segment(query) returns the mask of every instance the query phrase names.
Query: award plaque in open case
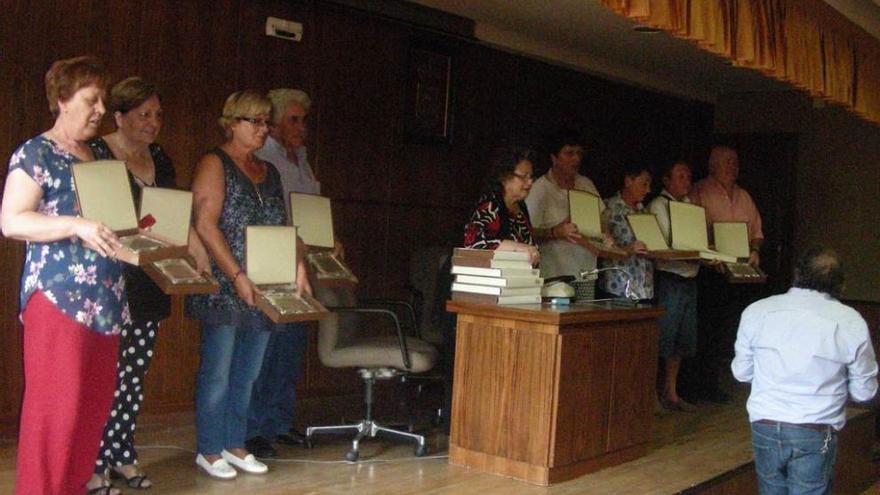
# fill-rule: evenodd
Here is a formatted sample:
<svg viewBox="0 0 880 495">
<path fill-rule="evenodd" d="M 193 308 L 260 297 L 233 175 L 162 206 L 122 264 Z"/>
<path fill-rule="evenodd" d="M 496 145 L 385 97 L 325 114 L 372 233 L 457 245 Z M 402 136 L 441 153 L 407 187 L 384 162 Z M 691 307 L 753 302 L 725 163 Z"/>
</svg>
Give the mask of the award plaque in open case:
<svg viewBox="0 0 880 495">
<path fill-rule="evenodd" d="M 669 201 L 671 239 L 672 249 L 697 251 L 699 258 L 713 261 L 730 262 L 736 262 L 735 257 L 709 248 L 705 212 L 704 208 L 688 203 L 677 201 Z"/>
<path fill-rule="evenodd" d="M 699 252 L 695 250 L 684 250 L 670 249 L 665 238 L 655 215 L 648 213 L 627 214 L 627 220 L 637 240 L 645 244 L 648 251 L 647 258 L 666 260 L 692 260 L 699 259 Z"/>
<path fill-rule="evenodd" d="M 331 203 L 330 199 L 319 195 L 296 193 L 290 193 L 290 201 L 292 222 L 297 229 L 298 235 L 309 248 L 306 259 L 314 273 L 316 282 L 324 286 L 352 286 L 358 283 L 358 279 L 344 262 L 333 254 L 334 238 Z"/>
<path fill-rule="evenodd" d="M 256 304 L 273 322 L 280 323 L 320 319 L 327 315 L 327 309 L 310 295 L 296 293 L 296 228 L 287 226 L 247 226 L 245 231 L 246 239 L 245 260 L 247 276 L 260 292 L 255 297 Z"/>
<path fill-rule="evenodd" d="M 765 283 L 767 278 L 766 274 L 759 268 L 754 267 L 748 263 L 750 252 L 748 233 L 748 225 L 744 222 L 714 222 L 713 227 L 713 232 L 716 250 L 735 257 L 736 262 L 725 262 L 723 266 L 725 277 L 729 283 Z"/>
<path fill-rule="evenodd" d="M 123 246 L 115 251 L 114 255 L 117 259 L 135 265 L 142 266 L 154 261 L 170 258 L 181 258 L 187 255 L 187 238 L 169 238 L 161 233 L 140 228 L 131 192 L 126 166 L 124 162 L 112 160 L 76 163 L 72 167 L 72 174 L 81 214 L 85 218 L 102 222 L 115 232 Z M 189 209 L 185 213 L 187 233 L 189 225 Z"/>
<path fill-rule="evenodd" d="M 582 237 L 576 242 L 597 257 L 621 260 L 630 256 L 627 252 L 615 246 L 609 246 L 604 243 L 604 238 L 601 228 L 601 198 L 588 192 L 568 190 L 570 221 L 578 226 L 578 231 Z"/>
<path fill-rule="evenodd" d="M 154 222 L 149 232 L 172 240 L 177 244 L 187 244 L 191 220 L 192 192 L 164 188 L 144 187 L 141 193 L 140 218 L 151 217 Z M 219 284 L 211 275 L 198 272 L 188 257 L 162 259 L 143 264 L 142 268 L 165 294 L 193 294 L 214 293 L 219 291 Z"/>
</svg>

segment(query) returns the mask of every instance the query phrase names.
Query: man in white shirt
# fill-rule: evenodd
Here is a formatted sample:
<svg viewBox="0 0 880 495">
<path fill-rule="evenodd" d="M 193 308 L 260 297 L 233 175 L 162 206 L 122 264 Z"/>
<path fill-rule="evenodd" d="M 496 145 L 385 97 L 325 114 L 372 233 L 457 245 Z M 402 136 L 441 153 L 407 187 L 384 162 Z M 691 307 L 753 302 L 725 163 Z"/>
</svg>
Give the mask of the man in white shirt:
<svg viewBox="0 0 880 495">
<path fill-rule="evenodd" d="M 305 92 L 299 90 L 282 88 L 271 90 L 267 95 L 273 103 L 273 116 L 269 134 L 263 147 L 255 152 L 257 157 L 274 165 L 280 173 L 285 194 L 292 192 L 320 194 L 320 183 L 316 180 L 309 163 L 304 142 L 307 136 L 306 118 L 310 109 L 311 100 Z M 286 200 L 287 207 L 289 212 L 289 205 Z"/>
<path fill-rule="evenodd" d="M 584 270 L 596 269 L 596 257 L 585 248 L 575 243 L 579 235 L 575 224 L 571 223 L 569 209 L 568 190 L 584 191 L 600 196 L 593 182 L 588 178 L 578 173 L 584 151 L 580 136 L 574 131 L 565 130 L 558 133 L 552 137 L 549 144 L 551 164 L 550 170 L 534 182 L 526 200 L 534 237 L 538 241 L 541 254 L 541 275 L 544 279 L 565 275 L 577 275 Z"/>
<path fill-rule="evenodd" d="M 785 294 L 774 296 L 755 302 L 743 312 L 735 346 L 735 357 L 731 366 L 734 376 L 740 381 L 753 383 L 747 407 L 751 424 L 755 460 L 761 493 L 830 493 L 837 443 L 837 433 L 846 422 L 845 406 L 848 396 L 857 401 L 869 401 L 876 393 L 878 368 L 866 322 L 857 311 L 837 301 L 844 279 L 840 260 L 834 251 L 824 248 L 811 248 L 802 257 L 795 270 L 794 287 Z"/>
<path fill-rule="evenodd" d="M 666 312 L 657 323 L 660 329 L 659 348 L 659 355 L 662 361 L 663 381 L 660 403 L 664 409 L 679 411 L 695 411 L 695 407 L 679 397 L 677 390 L 677 380 L 682 358 L 694 356 L 697 349 L 697 286 L 696 277 L 700 267 L 699 262 L 689 261 L 670 261 L 658 260 L 655 264 L 655 292 L 657 304 L 666 307 Z M 678 161 L 665 168 L 662 178 L 664 189 L 648 206 L 648 210 L 655 215 L 666 242 L 670 243 L 671 233 L 669 206 L 670 201 L 690 202 L 688 195 L 691 188 L 692 173 L 690 165 L 682 161 Z"/>
</svg>

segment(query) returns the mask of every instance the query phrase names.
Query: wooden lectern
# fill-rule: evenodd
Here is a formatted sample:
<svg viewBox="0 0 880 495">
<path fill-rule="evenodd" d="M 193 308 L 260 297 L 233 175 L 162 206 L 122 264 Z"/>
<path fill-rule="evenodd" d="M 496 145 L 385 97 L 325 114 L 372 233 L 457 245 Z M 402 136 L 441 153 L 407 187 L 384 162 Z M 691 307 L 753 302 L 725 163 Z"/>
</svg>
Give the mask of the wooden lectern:
<svg viewBox="0 0 880 495">
<path fill-rule="evenodd" d="M 628 308 L 597 304 L 577 304 L 566 308 L 537 305 L 498 306 L 449 301 L 446 309 L 458 314 L 449 454 L 450 463 L 541 485 L 567 480 L 601 468 L 626 462 L 646 454 L 650 439 L 654 404 L 658 339 L 656 320 L 665 311 L 661 308 L 646 306 Z"/>
</svg>

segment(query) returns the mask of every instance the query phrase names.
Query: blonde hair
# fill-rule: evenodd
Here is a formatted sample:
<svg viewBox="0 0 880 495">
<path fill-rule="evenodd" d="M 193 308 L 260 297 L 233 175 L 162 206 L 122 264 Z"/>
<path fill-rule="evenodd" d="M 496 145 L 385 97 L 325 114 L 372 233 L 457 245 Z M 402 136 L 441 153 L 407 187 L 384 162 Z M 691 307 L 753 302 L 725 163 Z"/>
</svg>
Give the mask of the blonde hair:
<svg viewBox="0 0 880 495">
<path fill-rule="evenodd" d="M 267 97 L 253 90 L 243 90 L 231 94 L 226 100 L 221 117 L 218 120 L 219 125 L 223 128 L 227 138 L 231 135 L 230 128 L 237 118 L 242 117 L 253 117 L 260 114 L 271 115 L 272 107 L 272 103 Z"/>
<path fill-rule="evenodd" d="M 56 119 L 60 111 L 58 101 L 66 102 L 80 89 L 93 84 L 102 89 L 106 89 L 109 76 L 104 64 L 94 56 L 81 56 L 55 61 L 45 75 L 46 94 L 50 111 Z"/>
<path fill-rule="evenodd" d="M 295 104 L 303 108 L 307 113 L 310 109 L 311 101 L 307 93 L 301 90 L 284 88 L 278 88 L 268 92 L 267 96 L 272 101 L 273 113 L 272 120 L 277 124 L 290 105 Z"/>
</svg>

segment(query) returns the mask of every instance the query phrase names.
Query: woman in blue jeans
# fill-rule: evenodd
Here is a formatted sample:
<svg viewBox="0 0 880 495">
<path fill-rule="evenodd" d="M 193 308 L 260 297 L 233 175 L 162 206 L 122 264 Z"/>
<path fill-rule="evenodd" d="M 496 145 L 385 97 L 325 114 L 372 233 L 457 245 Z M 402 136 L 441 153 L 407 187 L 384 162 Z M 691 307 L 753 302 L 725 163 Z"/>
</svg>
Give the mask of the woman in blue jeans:
<svg viewBox="0 0 880 495">
<path fill-rule="evenodd" d="M 253 305 L 257 289 L 247 276 L 244 265 L 245 228 L 249 225 L 283 225 L 287 222 L 280 175 L 273 166 L 257 158 L 252 152 L 262 147 L 267 136 L 271 104 L 265 96 L 252 91 L 240 91 L 228 96 L 219 122 L 226 134 L 226 142 L 204 155 L 198 163 L 193 180 L 195 223 L 196 231 L 213 258 L 212 270 L 220 285 L 218 294 L 193 296 L 188 299 L 188 315 L 202 321 L 201 346 L 196 398 L 198 466 L 211 476 L 222 479 L 235 479 L 238 469 L 255 474 L 263 474 L 269 469 L 245 449 L 248 411 L 253 385 L 259 374 L 273 324 Z M 311 293 L 302 259 L 297 264 L 299 290 Z"/>
</svg>

